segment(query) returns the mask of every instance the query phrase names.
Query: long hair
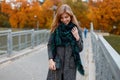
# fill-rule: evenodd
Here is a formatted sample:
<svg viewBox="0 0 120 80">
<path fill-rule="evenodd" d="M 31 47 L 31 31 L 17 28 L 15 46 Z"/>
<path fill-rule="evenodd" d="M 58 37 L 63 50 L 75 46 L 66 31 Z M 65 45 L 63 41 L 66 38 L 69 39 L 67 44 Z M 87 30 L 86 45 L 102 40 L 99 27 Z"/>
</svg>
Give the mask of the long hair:
<svg viewBox="0 0 120 80">
<path fill-rule="evenodd" d="M 77 25 L 78 28 L 80 28 L 80 27 L 76 18 L 72 11 L 72 9 L 70 8 L 71 7 L 66 4 L 62 4 L 58 9 L 55 16 L 54 17 L 53 21 L 51 25 L 51 33 L 54 32 L 56 28 L 57 28 L 60 23 L 60 19 L 62 14 L 65 13 L 69 14 L 71 18 L 71 22 L 72 22 L 76 25 Z"/>
</svg>

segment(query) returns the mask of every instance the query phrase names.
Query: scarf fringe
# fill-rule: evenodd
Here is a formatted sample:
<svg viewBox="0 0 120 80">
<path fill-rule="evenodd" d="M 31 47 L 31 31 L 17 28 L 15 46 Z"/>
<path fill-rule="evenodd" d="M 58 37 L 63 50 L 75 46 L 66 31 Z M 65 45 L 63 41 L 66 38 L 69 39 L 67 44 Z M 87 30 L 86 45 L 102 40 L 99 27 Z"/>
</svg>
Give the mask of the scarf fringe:
<svg viewBox="0 0 120 80">
<path fill-rule="evenodd" d="M 82 65 L 80 63 L 78 66 L 78 71 L 81 75 L 85 75 L 85 72 Z"/>
</svg>

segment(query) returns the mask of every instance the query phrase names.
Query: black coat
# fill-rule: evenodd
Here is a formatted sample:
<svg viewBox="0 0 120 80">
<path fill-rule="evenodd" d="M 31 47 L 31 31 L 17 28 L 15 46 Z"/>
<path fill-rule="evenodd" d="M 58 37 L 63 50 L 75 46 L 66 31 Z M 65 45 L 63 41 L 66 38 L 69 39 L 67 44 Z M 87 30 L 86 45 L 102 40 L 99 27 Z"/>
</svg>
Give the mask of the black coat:
<svg viewBox="0 0 120 80">
<path fill-rule="evenodd" d="M 53 71 L 51 70 L 48 71 L 47 80 L 76 80 L 76 67 L 74 59 L 74 57 L 70 55 L 72 55 L 72 50 L 71 46 L 66 46 L 68 47 L 63 46 L 59 46 L 58 48 L 57 46 L 57 52 L 56 56 L 60 58 L 61 62 L 61 69 Z M 83 42 L 82 37 L 82 33 L 79 29 L 78 33 L 79 32 L 80 39 L 81 40 L 77 41 L 77 44 L 82 52 L 83 49 Z M 48 53 L 49 59 L 53 58 L 52 52 L 50 47 L 51 43 L 51 35 L 48 42 Z M 64 79 L 61 79 L 62 78 Z"/>
</svg>

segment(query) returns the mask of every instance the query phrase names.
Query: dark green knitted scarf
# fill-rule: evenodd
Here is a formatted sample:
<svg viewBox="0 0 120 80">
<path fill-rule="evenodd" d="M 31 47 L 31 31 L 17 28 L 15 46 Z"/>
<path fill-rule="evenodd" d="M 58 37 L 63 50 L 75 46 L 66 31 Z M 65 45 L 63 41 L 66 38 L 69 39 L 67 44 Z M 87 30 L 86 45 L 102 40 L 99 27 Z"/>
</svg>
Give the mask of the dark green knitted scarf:
<svg viewBox="0 0 120 80">
<path fill-rule="evenodd" d="M 76 40 L 71 32 L 72 28 L 75 26 L 77 26 L 71 22 L 67 25 L 63 24 L 65 23 L 60 23 L 56 30 L 52 33 L 52 46 L 51 44 L 52 54 L 55 55 L 56 55 L 56 47 L 59 46 L 69 46 L 69 44 L 72 48 L 72 56 L 74 56 L 75 63 L 79 72 L 83 75 L 84 75 L 84 72 L 83 67 L 81 63 L 80 55 L 79 54 L 80 50 L 77 44 Z"/>
</svg>

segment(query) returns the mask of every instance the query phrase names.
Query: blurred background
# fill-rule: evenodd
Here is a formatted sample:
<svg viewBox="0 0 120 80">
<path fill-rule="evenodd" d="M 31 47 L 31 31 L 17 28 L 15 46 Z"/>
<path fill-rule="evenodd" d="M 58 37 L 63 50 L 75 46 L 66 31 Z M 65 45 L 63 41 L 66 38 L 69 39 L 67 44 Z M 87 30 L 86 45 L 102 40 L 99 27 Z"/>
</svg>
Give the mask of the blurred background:
<svg viewBox="0 0 120 80">
<path fill-rule="evenodd" d="M 58 7 L 62 4 L 66 3 L 70 5 L 79 22 L 81 27 L 84 28 L 85 26 L 88 30 L 89 28 L 90 22 L 93 22 L 94 26 L 94 29 L 97 31 L 104 32 L 108 32 L 114 34 L 120 35 L 120 0 L 0 0 L 0 30 L 8 28 L 21 30 L 19 29 L 36 29 L 34 30 L 43 29 L 50 29 L 50 26 L 56 11 Z"/>
</svg>

